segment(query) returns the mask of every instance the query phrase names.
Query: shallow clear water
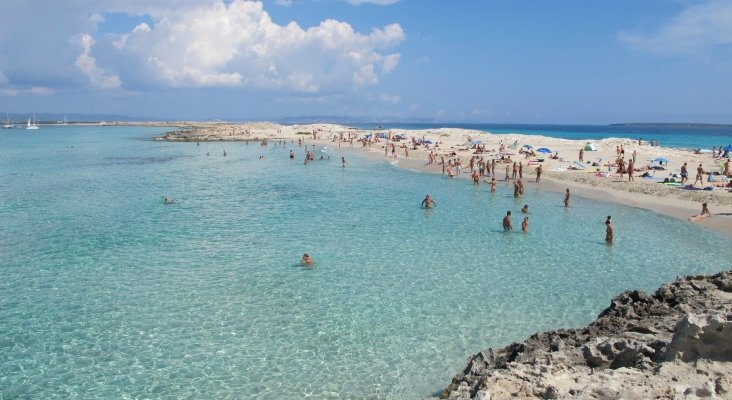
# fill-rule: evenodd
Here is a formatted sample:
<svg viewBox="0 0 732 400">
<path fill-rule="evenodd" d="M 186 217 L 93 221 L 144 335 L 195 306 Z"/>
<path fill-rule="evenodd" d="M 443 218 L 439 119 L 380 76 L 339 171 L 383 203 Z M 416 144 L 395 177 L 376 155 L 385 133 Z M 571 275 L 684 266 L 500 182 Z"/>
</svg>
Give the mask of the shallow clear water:
<svg viewBox="0 0 732 400">
<path fill-rule="evenodd" d="M 284 398 L 426 398 L 442 390 L 470 355 L 489 346 L 502 346 L 541 330 L 587 325 L 622 289 L 652 288 L 680 274 L 715 272 L 729 267 L 718 262 L 730 239 L 693 225 L 634 208 L 575 198 L 571 210 L 562 208 L 562 194 L 538 192 L 528 183 L 524 200 L 513 200 L 511 187 L 499 185 L 499 192 L 491 196 L 486 185 L 472 187 L 467 181 L 411 172 L 347 153 L 349 168 L 340 168 L 339 152 L 331 150 L 332 159 L 302 165 L 303 151 L 294 146 L 298 161 L 289 161 L 286 148 L 239 143 L 168 143 L 146 140 L 159 130 L 148 128 L 94 127 L 46 127 L 34 133 L 18 130 L 0 136 L 0 369 L 0 398 L 176 397 L 277 399 Z M 520 226 L 522 204 L 530 204 L 531 233 L 504 233 L 499 226 L 506 210 L 514 210 L 514 226 Z M 616 244 L 610 248 L 604 244 L 604 217 L 610 214 L 616 222 Z M 418 205 L 427 192 L 439 202 L 436 209 L 422 210 Z M 297 266 L 301 254 L 312 253 L 317 264 L 313 269 Z M 163 205 L 163 196 L 175 197 L 177 204 Z"/>
</svg>

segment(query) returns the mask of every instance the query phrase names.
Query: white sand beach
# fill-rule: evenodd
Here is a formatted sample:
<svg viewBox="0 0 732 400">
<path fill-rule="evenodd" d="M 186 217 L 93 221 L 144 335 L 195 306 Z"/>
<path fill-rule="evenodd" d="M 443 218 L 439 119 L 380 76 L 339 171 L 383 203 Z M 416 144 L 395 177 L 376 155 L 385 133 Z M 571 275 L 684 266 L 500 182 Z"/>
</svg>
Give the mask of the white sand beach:
<svg viewBox="0 0 732 400">
<path fill-rule="evenodd" d="M 701 211 L 702 203 L 707 202 L 712 215 L 694 223 L 732 236 L 732 193 L 721 175 L 715 175 L 716 182 L 708 182 L 710 172 L 722 173 L 726 159 L 715 157 L 709 152 L 696 153 L 689 150 L 667 148 L 636 140 L 617 138 L 586 141 L 517 134 L 493 134 L 481 131 L 452 128 L 421 130 L 392 129 L 375 131 L 366 131 L 334 124 L 281 125 L 267 122 L 227 123 L 166 122 L 150 125 L 181 126 L 179 130 L 166 134 L 163 140 L 192 141 L 288 140 L 330 146 L 340 146 L 341 150 L 361 151 L 373 158 L 390 160 L 400 166 L 425 172 L 443 174 L 442 161 L 459 160 L 463 166 L 461 175 L 453 171 L 457 178 L 471 178 L 470 159 L 497 160 L 496 180 L 504 181 L 506 166 L 518 162 L 522 164 L 523 183 L 544 189 L 562 193 L 568 187 L 574 196 L 605 200 L 646 209 L 685 220 Z M 685 184 L 693 184 L 699 164 L 704 169 L 703 182 L 696 182 L 694 190 L 680 188 L 680 167 L 687 162 L 689 180 Z M 635 157 L 634 180 L 629 183 L 627 173 L 621 175 L 617 171 L 618 151 L 622 148 L 624 162 Z M 535 182 L 535 171 L 538 166 L 542 167 L 541 182 Z M 435 163 L 428 163 L 429 154 L 435 155 Z M 551 153 L 539 153 L 540 148 L 550 149 Z M 580 150 L 583 149 L 583 161 L 579 162 Z M 481 183 L 491 177 L 480 177 Z M 304 158 L 303 154 L 297 153 L 296 158 Z M 562 196 L 558 194 L 558 202 L 562 202 Z M 659 157 L 668 160 L 659 163 Z M 666 179 L 674 182 L 661 183 Z"/>
</svg>

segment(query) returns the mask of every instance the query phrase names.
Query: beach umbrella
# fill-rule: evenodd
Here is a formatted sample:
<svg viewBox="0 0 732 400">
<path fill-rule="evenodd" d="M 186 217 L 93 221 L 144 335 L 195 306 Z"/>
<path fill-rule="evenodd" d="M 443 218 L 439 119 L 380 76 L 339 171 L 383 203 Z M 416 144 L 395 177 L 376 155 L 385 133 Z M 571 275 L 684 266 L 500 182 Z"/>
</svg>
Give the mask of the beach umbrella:
<svg viewBox="0 0 732 400">
<path fill-rule="evenodd" d="M 523 147 L 524 147 L 528 149 L 532 149 L 534 147 L 532 146 L 527 144 L 522 146 Z"/>
<path fill-rule="evenodd" d="M 729 145 L 725 147 L 724 146 L 723 150 L 728 152 L 732 151 L 732 145 Z"/>
<path fill-rule="evenodd" d="M 668 163 L 669 161 L 670 160 L 664 157 L 658 157 L 653 160 L 653 161 L 661 163 Z"/>
<path fill-rule="evenodd" d="M 544 148 L 540 148 L 536 151 L 538 152 L 543 153 L 552 153 L 552 151 L 550 149 L 546 148 L 542 147 Z"/>
<path fill-rule="evenodd" d="M 432 144 L 434 143 L 430 140 L 423 140 L 422 143 L 427 144 Z"/>
</svg>

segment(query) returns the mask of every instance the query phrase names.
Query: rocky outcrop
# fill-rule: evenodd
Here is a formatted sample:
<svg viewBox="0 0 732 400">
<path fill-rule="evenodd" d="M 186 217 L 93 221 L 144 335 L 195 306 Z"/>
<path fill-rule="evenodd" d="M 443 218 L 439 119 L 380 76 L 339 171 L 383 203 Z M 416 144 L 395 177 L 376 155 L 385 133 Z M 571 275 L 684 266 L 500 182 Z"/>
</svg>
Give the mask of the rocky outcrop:
<svg viewBox="0 0 732 400">
<path fill-rule="evenodd" d="M 500 350 L 487 349 L 471 357 L 462 371 L 456 375 L 441 397 L 455 400 L 472 399 L 488 400 L 522 398 L 563 399 L 625 399 L 732 398 L 732 270 L 711 276 L 688 276 L 662 286 L 652 295 L 639 291 L 630 291 L 617 296 L 592 324 L 582 329 L 559 330 L 535 334 L 522 343 L 514 343 Z"/>
</svg>

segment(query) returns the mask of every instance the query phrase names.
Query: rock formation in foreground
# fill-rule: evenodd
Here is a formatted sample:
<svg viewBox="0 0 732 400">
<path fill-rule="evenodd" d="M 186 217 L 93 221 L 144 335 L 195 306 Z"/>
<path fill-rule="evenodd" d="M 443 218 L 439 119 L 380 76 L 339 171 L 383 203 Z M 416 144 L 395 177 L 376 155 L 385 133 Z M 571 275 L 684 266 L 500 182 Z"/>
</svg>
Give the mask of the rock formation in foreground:
<svg viewBox="0 0 732 400">
<path fill-rule="evenodd" d="M 514 343 L 500 350 L 488 349 L 470 357 L 465 368 L 455 376 L 440 398 L 489 400 L 523 398 L 566 399 L 682 399 L 713 398 L 732 399 L 732 270 L 709 276 L 688 276 L 664 285 L 652 295 L 639 291 L 630 291 L 617 296 L 595 321 L 585 328 L 553 331 L 535 334 L 522 343 Z"/>
</svg>

